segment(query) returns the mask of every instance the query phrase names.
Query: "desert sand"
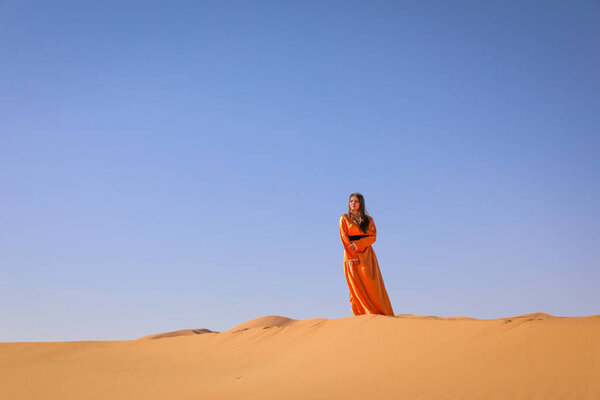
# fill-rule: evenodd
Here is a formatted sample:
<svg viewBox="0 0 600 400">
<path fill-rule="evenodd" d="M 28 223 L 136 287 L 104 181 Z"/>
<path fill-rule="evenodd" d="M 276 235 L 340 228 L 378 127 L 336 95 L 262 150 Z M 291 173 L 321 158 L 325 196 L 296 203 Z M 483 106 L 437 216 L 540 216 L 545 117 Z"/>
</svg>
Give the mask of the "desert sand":
<svg viewBox="0 0 600 400">
<path fill-rule="evenodd" d="M 336 319 L 315 319 L 298 320 L 277 316 L 265 316 L 245 322 L 227 331 L 219 333 L 204 329 L 189 329 L 146 336 L 135 340 L 113 341 L 37 342 L 0 343 L 0 399 L 27 399 L 286 399 L 600 399 L 600 315 L 584 317 L 556 317 L 543 313 L 534 313 L 515 317 L 482 320 L 465 317 L 442 317 L 404 314 L 393 316 L 369 315 Z"/>
</svg>

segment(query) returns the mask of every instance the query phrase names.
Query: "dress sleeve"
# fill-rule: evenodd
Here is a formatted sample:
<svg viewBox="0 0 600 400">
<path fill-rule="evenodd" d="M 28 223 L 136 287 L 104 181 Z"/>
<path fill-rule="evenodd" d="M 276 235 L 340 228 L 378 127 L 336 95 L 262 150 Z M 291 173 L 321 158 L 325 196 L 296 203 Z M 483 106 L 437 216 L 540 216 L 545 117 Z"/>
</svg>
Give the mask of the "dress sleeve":
<svg viewBox="0 0 600 400">
<path fill-rule="evenodd" d="M 370 217 L 370 223 L 366 233 L 369 236 L 358 240 L 354 242 L 357 246 L 358 252 L 362 252 L 372 245 L 376 240 L 376 229 L 373 218 Z"/>
<path fill-rule="evenodd" d="M 346 250 L 349 250 L 348 247 L 351 243 L 349 238 L 348 235 L 348 228 L 347 223 L 344 217 L 345 216 L 342 216 L 339 223 L 340 233 L 341 240 L 343 245 Z"/>
</svg>

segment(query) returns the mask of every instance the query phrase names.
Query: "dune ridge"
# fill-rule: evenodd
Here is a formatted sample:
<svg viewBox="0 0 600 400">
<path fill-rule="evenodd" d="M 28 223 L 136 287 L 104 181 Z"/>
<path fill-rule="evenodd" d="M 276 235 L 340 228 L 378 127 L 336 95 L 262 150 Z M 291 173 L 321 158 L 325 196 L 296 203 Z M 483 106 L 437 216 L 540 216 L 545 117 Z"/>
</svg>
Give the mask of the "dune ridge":
<svg viewBox="0 0 600 400">
<path fill-rule="evenodd" d="M 183 329 L 169 332 L 153 334 L 144 336 L 137 340 L 146 339 L 159 339 L 180 336 L 186 336 L 207 333 L 219 333 L 208 329 L 203 328 L 199 329 Z"/>
<path fill-rule="evenodd" d="M 396 316 L 368 315 L 335 319 L 314 318 L 301 320 L 271 315 L 252 319 L 220 333 L 204 329 L 187 329 L 150 335 L 135 340 L 109 341 L 0 343 L 0 398 L 15 399 L 193 399 L 443 399 L 598 399 L 600 395 L 600 315 L 581 317 L 559 317 L 540 312 L 494 319 L 427 316 L 400 314 Z"/>
</svg>

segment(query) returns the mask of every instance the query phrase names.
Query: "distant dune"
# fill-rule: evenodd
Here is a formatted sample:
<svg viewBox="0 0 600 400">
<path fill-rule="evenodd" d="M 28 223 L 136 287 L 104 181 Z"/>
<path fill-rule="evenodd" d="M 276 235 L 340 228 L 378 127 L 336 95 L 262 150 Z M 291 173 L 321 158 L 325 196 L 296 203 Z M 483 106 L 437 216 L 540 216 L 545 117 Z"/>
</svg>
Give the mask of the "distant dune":
<svg viewBox="0 0 600 400">
<path fill-rule="evenodd" d="M 173 337 L 178 336 L 186 336 L 207 333 L 217 333 L 208 329 L 183 329 L 179 330 L 170 332 L 154 334 L 144 336 L 139 339 L 157 339 Z"/>
<path fill-rule="evenodd" d="M 137 340 L 115 341 L 39 342 L 0 343 L 0 399 L 78 399 L 446 399 L 600 399 L 600 315 L 584 317 L 557 317 L 540 312 L 505 318 L 481 320 L 462 316 L 446 317 L 401 314 L 394 316 L 369 315 L 336 319 L 319 318 L 296 320 L 281 316 L 264 316 L 242 323 L 227 331 L 219 333 L 204 329 L 187 329 L 145 336 Z"/>
</svg>

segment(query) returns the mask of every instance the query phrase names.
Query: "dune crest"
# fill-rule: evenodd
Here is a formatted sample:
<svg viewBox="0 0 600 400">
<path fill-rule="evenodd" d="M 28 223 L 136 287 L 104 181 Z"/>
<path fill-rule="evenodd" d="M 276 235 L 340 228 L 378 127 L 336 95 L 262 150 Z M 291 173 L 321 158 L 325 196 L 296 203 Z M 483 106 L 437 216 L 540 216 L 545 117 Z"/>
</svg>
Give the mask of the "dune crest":
<svg viewBox="0 0 600 400">
<path fill-rule="evenodd" d="M 403 318 L 420 319 L 426 319 L 449 320 L 475 320 L 475 318 L 464 316 L 456 316 L 444 317 L 432 315 L 409 314 L 396 314 L 395 317 Z"/>
<path fill-rule="evenodd" d="M 541 312 L 533 312 L 535 313 L 531 313 L 515 316 L 509 318 L 527 318 L 540 319 L 544 319 L 561 318 L 547 313 Z"/>
<path fill-rule="evenodd" d="M 249 320 L 233 327 L 228 332 L 259 328 L 264 329 L 275 327 L 281 327 L 293 325 L 300 323 L 304 324 L 313 322 L 318 325 L 321 325 L 330 319 L 322 318 L 312 318 L 304 320 L 297 320 L 283 316 L 271 315 L 267 315 Z M 184 329 L 176 331 L 147 335 L 138 339 L 157 339 L 181 336 L 188 336 L 207 333 L 220 333 L 207 329 Z M 453 316 L 445 317 L 434 315 L 408 314 L 395 314 L 394 317 L 401 318 L 425 320 L 467 320 L 480 321 L 480 319 L 464 316 Z M 517 319 L 535 319 L 540 320 L 558 318 L 600 318 L 600 315 L 593 315 L 581 317 L 559 317 L 543 312 L 534 312 L 526 314 L 505 318 L 507 317 L 494 318 L 498 320 Z"/>
<path fill-rule="evenodd" d="M 230 329 L 230 331 L 234 331 L 245 330 L 255 328 L 264 328 L 279 327 L 288 326 L 297 322 L 297 320 L 282 316 L 270 315 L 256 318 L 249 320 Z"/>
<path fill-rule="evenodd" d="M 137 340 L 148 339 L 157 339 L 173 337 L 182 336 L 186 336 L 202 334 L 207 333 L 219 333 L 208 329 L 201 328 L 203 329 L 183 329 L 175 331 L 147 335 L 140 338 Z"/>
</svg>

